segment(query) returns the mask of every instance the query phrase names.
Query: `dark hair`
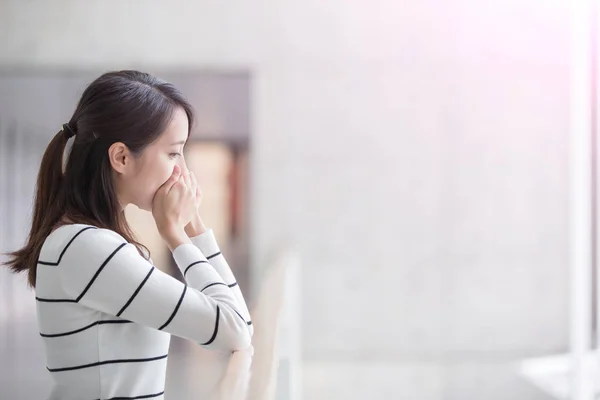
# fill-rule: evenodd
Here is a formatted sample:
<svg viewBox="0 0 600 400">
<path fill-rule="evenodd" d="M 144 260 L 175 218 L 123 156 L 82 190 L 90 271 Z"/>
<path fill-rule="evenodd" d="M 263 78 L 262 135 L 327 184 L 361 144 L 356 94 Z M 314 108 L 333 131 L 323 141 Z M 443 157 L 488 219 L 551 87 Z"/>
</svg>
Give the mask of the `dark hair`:
<svg viewBox="0 0 600 400">
<path fill-rule="evenodd" d="M 35 288 L 37 263 L 41 248 L 46 238 L 61 222 L 64 218 L 71 222 L 88 224 L 115 231 L 137 247 L 141 254 L 148 258 L 149 254 L 146 248 L 137 242 L 117 198 L 112 178 L 112 169 L 108 156 L 108 148 L 117 141 L 125 144 L 133 154 L 140 154 L 150 144 L 155 141 L 168 126 L 176 109 L 181 108 L 186 112 L 191 130 L 193 122 L 193 109 L 181 93 L 172 85 L 149 74 L 136 71 L 105 72 L 85 89 L 74 113 L 63 130 L 59 131 L 49 144 L 43 156 L 38 176 L 32 224 L 26 245 L 21 249 L 9 254 L 10 260 L 6 263 L 14 273 L 28 270 L 28 283 Z M 63 160 L 66 144 L 70 135 L 74 135 L 74 141 L 63 172 Z"/>
</svg>

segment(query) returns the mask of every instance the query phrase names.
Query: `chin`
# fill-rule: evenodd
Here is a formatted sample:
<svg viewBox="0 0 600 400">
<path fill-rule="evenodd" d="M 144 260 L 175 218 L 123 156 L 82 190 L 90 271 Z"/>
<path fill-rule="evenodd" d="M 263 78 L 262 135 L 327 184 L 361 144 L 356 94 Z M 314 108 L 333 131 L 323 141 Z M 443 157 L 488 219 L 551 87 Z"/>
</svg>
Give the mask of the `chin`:
<svg viewBox="0 0 600 400">
<path fill-rule="evenodd" d="M 152 211 L 152 207 L 150 206 L 145 206 L 143 207 L 139 207 L 140 209 L 151 213 Z"/>
<path fill-rule="evenodd" d="M 152 202 L 147 203 L 149 204 L 142 204 L 139 208 L 145 211 L 152 212 Z"/>
<path fill-rule="evenodd" d="M 145 211 L 152 212 L 152 199 L 148 200 L 150 201 L 138 201 L 131 204 L 135 205 L 138 208 Z"/>
</svg>

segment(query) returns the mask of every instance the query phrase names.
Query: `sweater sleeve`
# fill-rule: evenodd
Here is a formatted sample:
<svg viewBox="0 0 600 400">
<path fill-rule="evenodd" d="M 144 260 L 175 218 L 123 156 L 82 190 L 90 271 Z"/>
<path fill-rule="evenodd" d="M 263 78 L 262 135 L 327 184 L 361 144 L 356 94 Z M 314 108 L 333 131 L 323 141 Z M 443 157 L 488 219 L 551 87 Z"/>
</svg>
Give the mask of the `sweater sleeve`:
<svg viewBox="0 0 600 400">
<path fill-rule="evenodd" d="M 191 340 L 213 349 L 225 351 L 234 351 L 249 347 L 250 337 L 245 320 L 238 315 L 236 299 L 221 277 L 208 263 L 206 258 L 198 248 L 191 244 L 184 244 L 174 250 L 173 255 L 178 266 L 184 270 L 193 265 L 202 265 L 195 273 L 193 282 L 186 285 L 159 270 L 139 254 L 136 247 L 126 242 L 120 235 L 106 229 L 90 229 L 81 234 L 64 254 L 64 258 L 57 266 L 62 286 L 73 301 L 94 309 Z"/>
<path fill-rule="evenodd" d="M 230 290 L 234 297 L 236 310 L 242 318 L 246 321 L 250 335 L 253 335 L 253 328 L 250 314 L 241 290 L 232 271 L 220 250 L 212 230 L 208 230 L 202 234 L 191 238 L 192 242 L 207 258 L 209 263 L 220 276 Z M 188 283 L 195 284 L 198 280 L 202 279 L 202 269 L 193 266 L 182 270 L 184 277 Z"/>
</svg>

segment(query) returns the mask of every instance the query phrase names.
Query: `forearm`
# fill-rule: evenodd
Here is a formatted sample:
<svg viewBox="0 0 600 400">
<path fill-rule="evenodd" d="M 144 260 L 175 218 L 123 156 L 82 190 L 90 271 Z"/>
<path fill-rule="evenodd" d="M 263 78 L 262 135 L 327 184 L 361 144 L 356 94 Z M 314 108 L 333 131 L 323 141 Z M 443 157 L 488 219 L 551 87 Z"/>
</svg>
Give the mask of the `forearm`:
<svg viewBox="0 0 600 400">
<path fill-rule="evenodd" d="M 253 331 L 251 324 L 251 318 L 245 301 L 242 293 L 234 275 L 229 266 L 225 258 L 221 252 L 212 231 L 207 229 L 203 234 L 196 236 L 190 238 L 193 244 L 197 246 L 200 250 L 207 258 L 210 263 L 231 290 L 236 300 L 236 307 L 240 314 L 248 323 L 251 335 Z M 194 280 L 193 270 L 190 270 L 188 274 L 184 274 L 185 279 L 190 281 Z"/>
</svg>

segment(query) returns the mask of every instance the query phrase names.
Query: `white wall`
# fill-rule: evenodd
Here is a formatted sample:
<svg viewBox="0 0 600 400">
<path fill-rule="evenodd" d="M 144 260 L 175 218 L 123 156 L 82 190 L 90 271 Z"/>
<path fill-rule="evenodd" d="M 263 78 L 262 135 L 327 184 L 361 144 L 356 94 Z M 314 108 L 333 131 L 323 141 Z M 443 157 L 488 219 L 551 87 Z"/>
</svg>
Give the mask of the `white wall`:
<svg viewBox="0 0 600 400">
<path fill-rule="evenodd" d="M 215 1 L 25 1 L 13 0 L 0 3 L 0 68 L 208 68 L 251 69 L 254 77 L 253 186 L 253 256 L 259 267 L 277 247 L 290 243 L 298 247 L 303 258 L 303 305 L 304 393 L 306 399 L 544 399 L 543 395 L 517 377 L 512 366 L 520 358 L 565 349 L 567 329 L 566 212 L 567 38 L 564 4 L 555 0 L 550 2 L 485 0 L 356 2 L 340 1 L 219 2 Z"/>
</svg>

